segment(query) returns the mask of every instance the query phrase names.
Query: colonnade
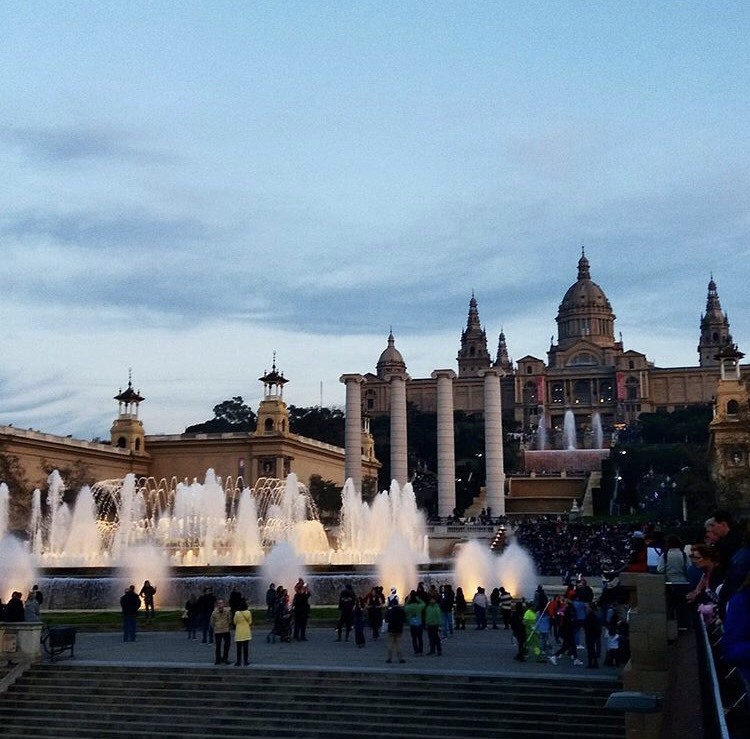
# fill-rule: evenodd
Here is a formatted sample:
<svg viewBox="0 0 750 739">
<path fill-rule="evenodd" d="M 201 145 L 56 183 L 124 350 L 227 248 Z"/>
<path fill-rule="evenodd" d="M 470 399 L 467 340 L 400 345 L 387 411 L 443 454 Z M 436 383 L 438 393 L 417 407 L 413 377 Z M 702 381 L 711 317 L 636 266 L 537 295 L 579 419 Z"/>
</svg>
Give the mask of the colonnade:
<svg viewBox="0 0 750 739">
<path fill-rule="evenodd" d="M 491 367 L 480 372 L 484 379 L 485 458 L 486 480 L 486 504 L 494 515 L 503 515 L 505 511 L 505 482 L 503 452 L 502 415 L 500 380 L 504 373 L 498 368 Z M 445 517 L 451 515 L 456 505 L 454 416 L 453 388 L 457 373 L 449 369 L 439 369 L 430 374 L 437 384 L 438 516 Z M 356 489 L 361 490 L 362 472 L 362 419 L 361 386 L 367 380 L 360 374 L 344 374 L 340 378 L 346 389 L 345 452 L 345 477 L 353 479 Z M 390 384 L 390 404 L 391 478 L 403 486 L 408 480 L 406 378 L 403 374 L 393 374 L 387 378 Z"/>
</svg>

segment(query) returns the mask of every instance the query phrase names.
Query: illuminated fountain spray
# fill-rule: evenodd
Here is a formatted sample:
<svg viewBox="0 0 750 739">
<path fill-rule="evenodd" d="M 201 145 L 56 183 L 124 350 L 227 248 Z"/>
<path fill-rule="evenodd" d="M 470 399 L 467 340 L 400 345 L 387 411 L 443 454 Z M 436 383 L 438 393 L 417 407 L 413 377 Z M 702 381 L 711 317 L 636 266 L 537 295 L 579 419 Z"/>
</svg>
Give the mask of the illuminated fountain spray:
<svg viewBox="0 0 750 739">
<path fill-rule="evenodd" d="M 531 600 L 538 583 L 538 577 L 532 557 L 513 540 L 499 556 L 494 553 L 486 546 L 475 540 L 471 540 L 462 546 L 455 558 L 453 576 L 454 584 L 461 587 L 468 601 L 480 585 L 488 591 L 501 585 L 516 598 L 524 597 Z"/>
</svg>

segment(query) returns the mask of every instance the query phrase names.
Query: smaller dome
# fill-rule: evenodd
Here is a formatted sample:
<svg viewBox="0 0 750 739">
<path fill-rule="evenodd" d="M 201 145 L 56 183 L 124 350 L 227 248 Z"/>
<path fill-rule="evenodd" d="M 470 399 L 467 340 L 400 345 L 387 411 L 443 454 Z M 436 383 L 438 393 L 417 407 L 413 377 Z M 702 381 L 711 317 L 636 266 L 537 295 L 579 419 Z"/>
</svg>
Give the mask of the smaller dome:
<svg viewBox="0 0 750 739">
<path fill-rule="evenodd" d="M 407 368 L 402 355 L 395 346 L 395 340 L 391 330 L 388 337 L 388 341 L 386 349 L 382 352 L 376 366 L 376 370 L 378 377 L 384 377 L 386 373 L 404 373 Z"/>
</svg>

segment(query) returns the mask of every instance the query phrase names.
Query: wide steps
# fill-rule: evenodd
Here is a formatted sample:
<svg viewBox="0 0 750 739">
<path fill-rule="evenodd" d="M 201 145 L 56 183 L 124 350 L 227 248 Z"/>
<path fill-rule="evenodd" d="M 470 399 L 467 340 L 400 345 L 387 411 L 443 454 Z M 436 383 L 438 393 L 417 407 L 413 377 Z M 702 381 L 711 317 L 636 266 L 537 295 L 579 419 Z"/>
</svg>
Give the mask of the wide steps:
<svg viewBox="0 0 750 739">
<path fill-rule="evenodd" d="M 470 727 L 473 739 L 551 737 L 558 739 L 624 739 L 624 719 L 603 709 L 608 694 L 620 687 L 616 680 L 571 680 L 550 675 L 550 679 L 406 673 L 195 667 L 191 668 L 37 665 L 21 676 L 0 699 L 0 723 L 4 736 L 26 737 L 33 724 L 35 739 L 66 737 L 201 737 L 217 733 L 224 737 L 285 737 L 382 739 L 405 735 L 413 739 L 434 739 L 436 725 L 443 734 L 461 735 Z"/>
</svg>

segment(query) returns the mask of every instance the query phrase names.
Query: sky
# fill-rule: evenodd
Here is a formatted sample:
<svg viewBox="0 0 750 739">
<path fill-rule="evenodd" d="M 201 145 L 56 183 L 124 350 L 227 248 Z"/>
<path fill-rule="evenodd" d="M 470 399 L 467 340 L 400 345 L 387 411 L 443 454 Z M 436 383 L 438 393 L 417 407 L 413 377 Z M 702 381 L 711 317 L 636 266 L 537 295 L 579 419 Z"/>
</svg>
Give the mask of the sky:
<svg viewBox="0 0 750 739">
<path fill-rule="evenodd" d="M 493 355 L 502 329 L 512 357 L 546 357 L 559 303 L 575 277 L 582 245 L 591 264 L 591 275 L 609 297 L 626 348 L 644 352 L 658 367 L 696 365 L 700 318 L 712 274 L 739 348 L 750 352 L 750 292 L 747 288 L 750 240 L 750 3 L 705 1 L 391 2 L 140 2 L 3 0 L 0 11 L 0 423 L 84 439 L 107 438 L 118 408 L 113 396 L 131 380 L 145 398 L 139 411 L 147 433 L 176 433 L 213 416 L 213 405 L 238 394 L 255 408 L 263 395 L 259 378 L 274 361 L 287 378 L 284 400 L 297 406 L 344 405 L 343 373 L 373 371 L 391 328 L 412 377 L 426 377 L 436 368 L 453 368 L 473 291 Z"/>
</svg>

